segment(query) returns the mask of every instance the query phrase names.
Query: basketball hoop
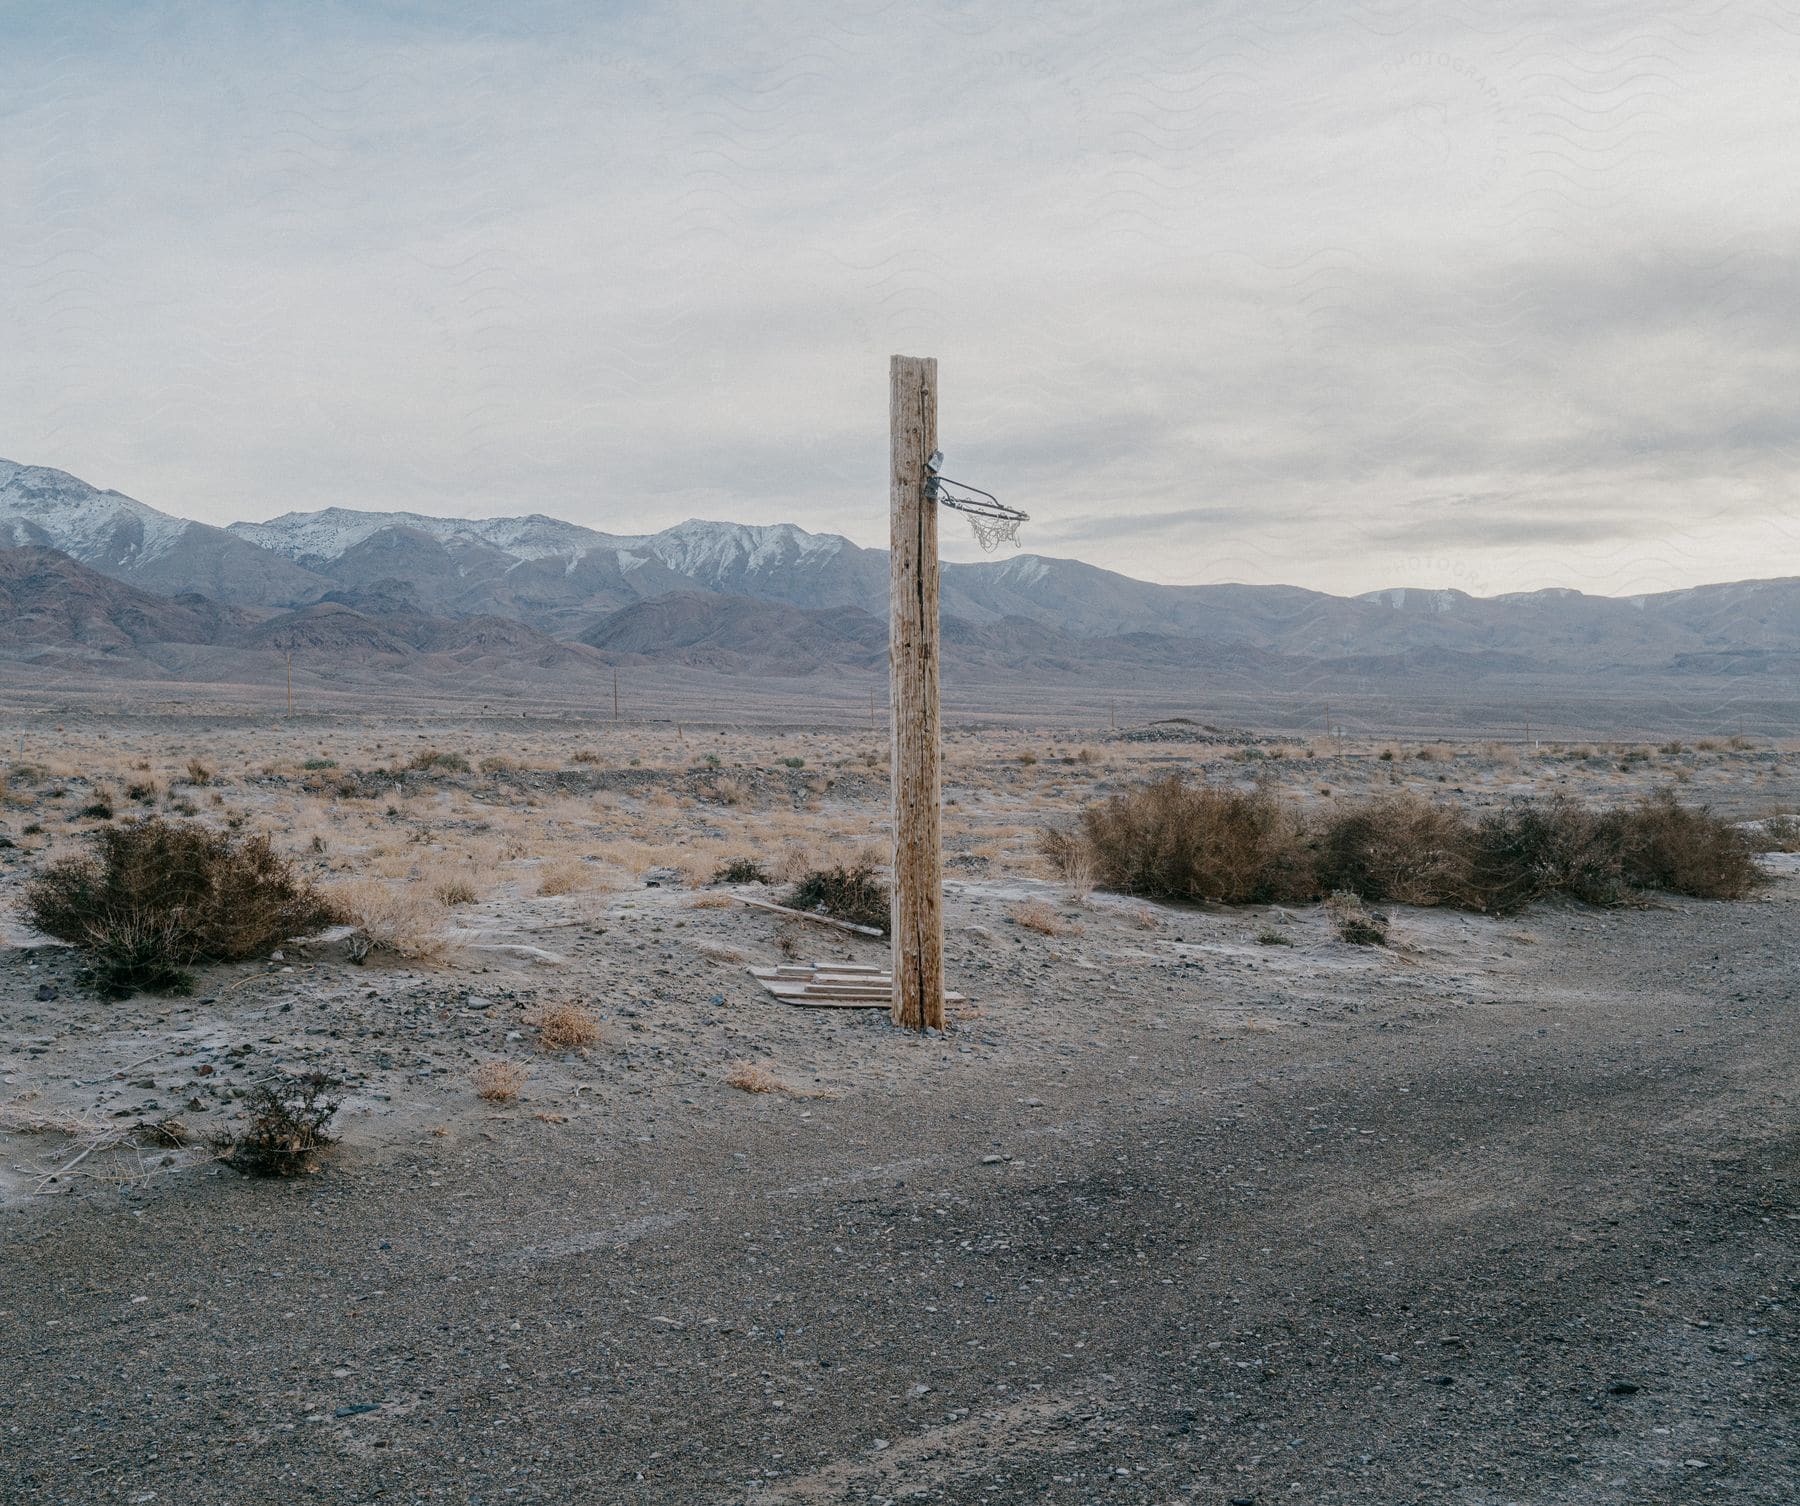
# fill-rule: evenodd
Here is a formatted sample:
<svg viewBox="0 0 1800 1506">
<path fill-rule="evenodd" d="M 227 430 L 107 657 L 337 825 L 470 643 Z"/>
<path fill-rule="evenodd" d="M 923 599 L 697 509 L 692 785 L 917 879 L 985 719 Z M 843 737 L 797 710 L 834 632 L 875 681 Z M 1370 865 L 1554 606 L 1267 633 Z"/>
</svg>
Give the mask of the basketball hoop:
<svg viewBox="0 0 1800 1506">
<path fill-rule="evenodd" d="M 927 463 L 926 496 L 943 506 L 956 510 L 967 516 L 977 542 L 984 552 L 993 553 L 1005 542 L 1018 547 L 1020 526 L 1030 518 L 1025 512 L 1002 504 L 993 495 L 978 488 L 943 477 L 939 471 L 942 460 L 942 451 L 934 451 Z"/>
</svg>

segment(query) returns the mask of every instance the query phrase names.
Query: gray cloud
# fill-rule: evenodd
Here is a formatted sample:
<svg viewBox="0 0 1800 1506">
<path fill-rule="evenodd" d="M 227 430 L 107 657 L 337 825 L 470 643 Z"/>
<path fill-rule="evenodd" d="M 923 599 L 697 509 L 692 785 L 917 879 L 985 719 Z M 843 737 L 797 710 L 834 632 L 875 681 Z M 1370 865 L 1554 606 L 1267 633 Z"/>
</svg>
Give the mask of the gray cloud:
<svg viewBox="0 0 1800 1506">
<path fill-rule="evenodd" d="M 1283 580 L 1344 591 L 1401 583 L 1634 590 L 1800 568 L 1800 450 L 1789 396 L 1800 383 L 1800 200 L 1787 162 L 1800 107 L 1777 18 L 1631 6 L 1572 19 L 1548 4 L 1460 19 L 1349 4 L 1299 10 L 1139 3 L 1082 13 L 1035 5 L 800 5 L 617 12 L 562 1 L 518 6 L 257 11 L 165 5 L 14 8 L 0 24 L 13 82 L 0 108 L 0 309 L 10 357 L 0 370 L 0 449 L 213 521 L 335 504 L 473 513 L 549 511 L 611 529 L 722 515 L 883 538 L 887 354 L 938 354 L 951 470 L 1033 511 L 1026 543 L 1153 578 Z M 1420 498 L 1504 498 L 1498 506 L 1421 508 Z"/>
</svg>

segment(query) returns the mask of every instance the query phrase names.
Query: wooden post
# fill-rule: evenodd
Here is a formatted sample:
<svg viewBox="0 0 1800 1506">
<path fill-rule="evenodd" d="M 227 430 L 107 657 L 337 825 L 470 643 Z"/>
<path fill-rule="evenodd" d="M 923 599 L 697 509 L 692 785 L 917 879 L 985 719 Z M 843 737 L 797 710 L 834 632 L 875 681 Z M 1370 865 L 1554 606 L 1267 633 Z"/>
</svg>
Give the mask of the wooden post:
<svg viewBox="0 0 1800 1506">
<path fill-rule="evenodd" d="M 291 649 L 287 652 L 287 715 L 290 720 L 293 713 L 293 682 L 292 678 L 293 658 Z"/>
<path fill-rule="evenodd" d="M 613 676 L 612 690 L 613 712 L 613 721 L 617 721 L 619 717 L 619 681 L 617 668 L 614 669 Z"/>
<path fill-rule="evenodd" d="M 925 493 L 927 460 L 937 448 L 937 360 L 894 355 L 890 370 L 891 630 L 890 642 L 893 822 L 892 965 L 892 1019 L 897 1025 L 920 1030 L 944 1027 L 942 880 L 939 567 L 936 502 Z"/>
</svg>

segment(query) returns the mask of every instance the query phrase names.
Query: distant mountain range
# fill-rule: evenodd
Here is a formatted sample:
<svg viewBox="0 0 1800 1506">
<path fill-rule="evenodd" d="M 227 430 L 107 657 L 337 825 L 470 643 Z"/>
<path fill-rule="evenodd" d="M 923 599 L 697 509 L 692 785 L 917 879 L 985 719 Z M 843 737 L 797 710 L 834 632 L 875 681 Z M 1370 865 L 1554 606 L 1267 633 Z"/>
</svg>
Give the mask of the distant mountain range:
<svg viewBox="0 0 1800 1506">
<path fill-rule="evenodd" d="M 209 668 L 227 678 L 248 658 L 295 653 L 309 666 L 327 665 L 335 676 L 363 669 L 423 669 L 448 680 L 476 674 L 596 670 L 601 656 L 581 645 L 561 643 L 518 621 L 488 616 L 453 619 L 430 616 L 388 599 L 328 599 L 288 611 L 271 612 L 223 605 L 197 592 L 168 597 L 127 585 L 46 547 L 0 548 L 0 655 L 76 670 L 87 666 L 126 675 L 148 668 L 182 677 L 204 677 Z"/>
<path fill-rule="evenodd" d="M 13 656 L 69 651 L 140 654 L 156 641 L 253 651 L 300 649 L 397 664 L 414 654 L 445 663 L 523 663 L 564 672 L 625 660 L 784 676 L 881 669 L 886 657 L 887 553 L 797 528 L 693 521 L 649 535 L 608 534 L 541 515 L 472 520 L 335 508 L 218 528 L 175 517 L 57 470 L 0 461 L 0 547 L 8 547 L 0 649 Z M 1232 585 L 1176 587 L 1143 582 L 1076 561 L 1021 554 L 993 562 L 944 566 L 945 653 L 953 668 L 1076 679 L 1225 675 L 1278 680 L 1330 676 L 1458 678 L 1528 673 L 1800 676 L 1800 577 L 1753 581 L 1620 599 L 1555 589 L 1479 599 L 1457 591 L 1396 589 L 1349 599 L 1293 587 Z M 131 589 L 109 594 L 100 577 Z"/>
</svg>

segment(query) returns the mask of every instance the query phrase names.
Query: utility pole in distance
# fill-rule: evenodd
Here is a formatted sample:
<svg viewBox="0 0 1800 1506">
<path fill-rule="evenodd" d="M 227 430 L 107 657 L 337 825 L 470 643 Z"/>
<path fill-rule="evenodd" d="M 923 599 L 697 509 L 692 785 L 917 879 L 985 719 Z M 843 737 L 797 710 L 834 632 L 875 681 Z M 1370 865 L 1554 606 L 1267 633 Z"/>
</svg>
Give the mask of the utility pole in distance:
<svg viewBox="0 0 1800 1506">
<path fill-rule="evenodd" d="M 898 1025 L 919 1030 L 944 1027 L 939 576 L 937 501 L 927 496 L 927 465 L 937 449 L 937 360 L 894 355 L 890 367 L 891 632 L 890 647 L 893 820 L 892 1019 Z"/>
</svg>

